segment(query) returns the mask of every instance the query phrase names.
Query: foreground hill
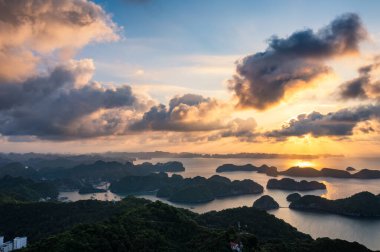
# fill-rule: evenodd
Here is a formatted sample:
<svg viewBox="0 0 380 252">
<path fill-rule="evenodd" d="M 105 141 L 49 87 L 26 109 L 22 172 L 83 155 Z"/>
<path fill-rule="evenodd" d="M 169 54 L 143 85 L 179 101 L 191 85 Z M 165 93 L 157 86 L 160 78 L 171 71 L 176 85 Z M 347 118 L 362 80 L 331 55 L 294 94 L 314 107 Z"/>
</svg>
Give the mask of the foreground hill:
<svg viewBox="0 0 380 252">
<path fill-rule="evenodd" d="M 370 251 L 360 244 L 339 240 L 333 240 L 326 238 L 314 240 L 308 235 L 298 232 L 295 228 L 271 215 L 251 207 L 244 207 L 224 210 L 219 212 L 213 211 L 200 215 L 186 210 L 173 207 L 163 203 L 130 197 L 120 202 L 111 203 L 94 201 L 84 201 L 73 203 L 43 203 L 21 204 L 5 204 L 0 207 L 1 215 L 0 228 L 7 237 L 17 234 L 27 235 L 31 237 L 31 243 L 25 251 L 53 251 L 57 252 L 76 251 L 86 252 L 91 251 L 195 251 L 231 251 L 230 242 L 243 245 L 243 251 L 357 251 Z M 26 218 L 33 215 L 33 218 Z"/>
<path fill-rule="evenodd" d="M 369 192 L 361 192 L 347 198 L 335 200 L 329 200 L 318 196 L 310 195 L 306 195 L 296 200 L 292 201 L 289 207 L 293 209 L 308 211 L 315 211 L 328 212 L 341 215 L 360 217 L 380 217 L 380 195 L 375 195 Z"/>
<path fill-rule="evenodd" d="M 21 204 L 15 203 L 0 204 L 0 226 L 1 234 L 9 238 L 15 237 L 21 235 L 27 236 L 29 242 L 34 242 L 65 230 L 81 223 L 92 223 L 106 220 L 112 216 L 117 216 L 135 204 L 140 204 L 140 201 L 144 203 L 144 200 L 135 199 L 137 200 L 129 200 L 121 201 L 116 203 L 112 202 L 89 200 L 66 203 L 52 202 L 43 202 L 25 203 Z"/>
</svg>

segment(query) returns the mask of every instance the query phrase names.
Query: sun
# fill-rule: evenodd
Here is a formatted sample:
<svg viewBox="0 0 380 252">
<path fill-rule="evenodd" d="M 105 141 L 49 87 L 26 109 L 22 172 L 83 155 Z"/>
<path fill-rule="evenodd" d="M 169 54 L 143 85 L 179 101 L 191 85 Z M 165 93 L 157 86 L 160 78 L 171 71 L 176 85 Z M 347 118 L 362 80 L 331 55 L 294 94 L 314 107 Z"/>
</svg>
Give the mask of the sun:
<svg viewBox="0 0 380 252">
<path fill-rule="evenodd" d="M 302 167 L 313 167 L 314 165 L 314 163 L 310 161 L 306 161 L 302 160 L 301 161 L 297 161 L 295 164 L 295 166 Z"/>
</svg>

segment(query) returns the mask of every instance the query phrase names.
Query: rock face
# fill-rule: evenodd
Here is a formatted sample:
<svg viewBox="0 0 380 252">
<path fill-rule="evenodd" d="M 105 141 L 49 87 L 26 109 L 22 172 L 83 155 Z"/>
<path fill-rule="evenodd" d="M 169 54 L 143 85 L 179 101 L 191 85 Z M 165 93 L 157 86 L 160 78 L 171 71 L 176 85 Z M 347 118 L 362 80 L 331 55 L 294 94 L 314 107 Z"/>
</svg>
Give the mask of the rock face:
<svg viewBox="0 0 380 252">
<path fill-rule="evenodd" d="M 330 200 L 317 196 L 312 195 L 308 195 L 304 196 L 299 199 L 292 202 L 289 207 L 293 209 L 309 211 L 316 211 L 327 212 L 342 215 L 360 217 L 373 217 L 380 218 L 380 197 L 373 194 L 369 192 L 362 192 L 354 195 L 348 198 L 341 199 L 335 200 Z"/>
<path fill-rule="evenodd" d="M 110 189 L 112 192 L 119 193 L 137 193 L 157 190 L 157 197 L 168 198 L 168 201 L 184 203 L 198 203 L 211 201 L 217 198 L 234 196 L 248 194 L 258 194 L 263 192 L 264 188 L 260 185 L 251 180 L 233 181 L 227 178 L 217 175 L 215 175 L 207 179 L 199 176 L 192 178 L 184 178 L 179 175 L 173 175 L 170 177 L 164 173 L 157 174 L 151 174 L 147 176 L 127 176 L 111 184 Z"/>
<path fill-rule="evenodd" d="M 350 166 L 346 168 L 346 171 L 350 172 L 355 171 L 356 171 L 356 169 Z"/>
<path fill-rule="evenodd" d="M 290 190 L 295 191 L 304 191 L 326 189 L 326 186 L 322 183 L 315 181 L 307 181 L 303 180 L 299 182 L 289 178 L 284 178 L 280 180 L 274 179 L 270 179 L 267 184 L 267 188 L 270 189 Z"/>
<path fill-rule="evenodd" d="M 298 193 L 291 193 L 293 194 L 289 194 L 286 199 L 287 201 L 291 202 L 299 200 L 301 197 L 302 196 Z"/>
<path fill-rule="evenodd" d="M 267 211 L 268 210 L 277 209 L 279 208 L 279 204 L 270 196 L 268 195 L 264 195 L 258 199 L 253 203 L 253 207 L 258 209 Z"/>
</svg>

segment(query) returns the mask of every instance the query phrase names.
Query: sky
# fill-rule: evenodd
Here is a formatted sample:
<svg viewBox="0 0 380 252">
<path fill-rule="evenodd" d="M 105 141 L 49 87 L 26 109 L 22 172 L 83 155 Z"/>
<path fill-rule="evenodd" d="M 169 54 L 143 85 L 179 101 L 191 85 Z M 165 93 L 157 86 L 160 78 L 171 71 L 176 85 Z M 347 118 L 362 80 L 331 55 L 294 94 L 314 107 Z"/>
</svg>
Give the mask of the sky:
<svg viewBox="0 0 380 252">
<path fill-rule="evenodd" d="M 349 156 L 378 156 L 380 152 L 380 80 L 380 31 L 378 11 L 380 2 L 375 0 L 315 1 L 291 0 L 245 1 L 239 0 L 181 1 L 159 0 L 70 0 L 66 1 L 50 0 L 0 0 L 0 152 L 50 152 L 73 153 L 116 151 L 161 151 L 216 153 L 259 152 L 309 154 L 341 154 Z"/>
</svg>

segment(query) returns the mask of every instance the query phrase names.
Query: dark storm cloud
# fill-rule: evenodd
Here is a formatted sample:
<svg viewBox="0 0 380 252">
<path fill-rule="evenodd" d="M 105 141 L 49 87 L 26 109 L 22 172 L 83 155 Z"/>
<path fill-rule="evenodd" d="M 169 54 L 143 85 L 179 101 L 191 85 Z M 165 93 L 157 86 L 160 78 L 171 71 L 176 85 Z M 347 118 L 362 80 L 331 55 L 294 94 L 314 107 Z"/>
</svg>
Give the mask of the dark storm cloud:
<svg viewBox="0 0 380 252">
<path fill-rule="evenodd" d="M 74 83 L 75 79 L 75 74 L 65 67 L 59 66 L 52 71 L 49 75 L 45 76 L 41 76 L 33 77 L 29 79 L 22 83 L 0 83 L 0 111 L 2 110 L 9 109 L 15 106 L 22 105 L 28 105 L 37 102 L 45 97 L 50 95 L 53 92 L 64 86 L 68 83 Z"/>
<path fill-rule="evenodd" d="M 378 120 L 380 119 L 380 105 L 369 105 L 365 106 L 360 106 L 355 108 L 345 109 L 330 113 L 324 115 L 318 112 L 313 112 L 309 114 L 303 114 L 292 120 L 286 125 L 284 125 L 281 129 L 272 131 L 265 133 L 265 136 L 281 139 L 293 136 L 302 136 L 308 134 L 310 134 L 315 137 L 328 136 L 349 136 L 353 134 L 353 130 L 358 123 L 373 119 Z"/>
<path fill-rule="evenodd" d="M 358 71 L 359 75 L 360 76 L 352 80 L 346 82 L 340 85 L 338 93 L 341 99 L 345 100 L 352 99 L 368 99 L 373 98 L 378 99 L 380 94 L 380 81 L 371 81 L 372 71 L 379 67 L 380 63 L 378 57 L 375 63 L 362 67 Z"/>
<path fill-rule="evenodd" d="M 50 74 L 29 79 L 22 83 L 0 84 L 0 133 L 5 136 L 30 135 L 48 139 L 68 139 L 88 137 L 95 137 L 101 135 L 111 135 L 117 133 L 124 119 L 120 109 L 133 111 L 139 106 L 139 102 L 129 86 L 123 86 L 112 88 L 106 88 L 96 83 L 81 83 L 92 67 L 92 63 L 84 60 L 55 68 Z"/>
<path fill-rule="evenodd" d="M 329 72 L 329 68 L 324 65 L 324 61 L 329 58 L 357 52 L 359 42 L 366 37 L 366 32 L 358 15 L 354 14 L 345 14 L 335 19 L 327 26 L 316 32 L 309 29 L 296 32 L 284 39 L 279 38 L 275 36 L 269 40 L 269 45 L 266 51 L 257 53 L 246 57 L 237 63 L 236 75 L 230 80 L 229 87 L 235 94 L 239 100 L 238 105 L 241 107 L 252 107 L 260 110 L 264 110 L 282 100 L 287 93 L 291 93 L 298 89 L 306 87 L 320 76 Z"/>
<path fill-rule="evenodd" d="M 151 108 L 148 112 L 144 113 L 143 118 L 131 125 L 130 129 L 137 131 L 147 130 L 160 131 L 181 131 L 185 132 L 190 131 L 206 131 L 219 129 L 223 127 L 219 118 L 218 115 L 223 107 L 223 104 L 214 99 L 204 97 L 200 95 L 190 94 L 185 94 L 185 95 L 172 98 L 169 103 L 168 107 L 162 104 L 151 107 Z"/>
</svg>

